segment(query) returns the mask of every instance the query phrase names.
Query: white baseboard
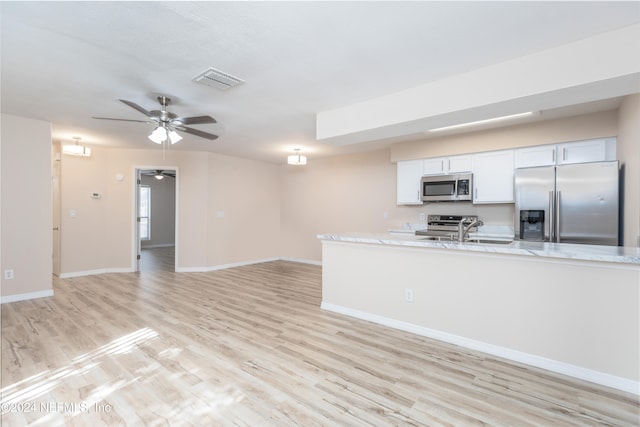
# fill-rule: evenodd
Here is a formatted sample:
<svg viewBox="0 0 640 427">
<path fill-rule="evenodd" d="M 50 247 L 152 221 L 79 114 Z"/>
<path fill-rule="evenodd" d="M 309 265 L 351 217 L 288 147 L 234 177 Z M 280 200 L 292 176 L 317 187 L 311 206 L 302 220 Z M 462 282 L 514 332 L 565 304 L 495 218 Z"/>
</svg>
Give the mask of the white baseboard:
<svg viewBox="0 0 640 427">
<path fill-rule="evenodd" d="M 323 301 L 320 305 L 322 309 L 364 320 L 434 339 L 485 353 L 513 361 L 525 364 L 619 390 L 640 396 L 640 383 L 632 380 L 558 361 L 479 341 L 389 318 L 329 303 Z"/>
<path fill-rule="evenodd" d="M 40 298 L 47 297 L 52 297 L 54 294 L 53 290 L 47 290 L 45 291 L 41 291 L 28 293 L 11 295 L 7 296 L 0 297 L 0 304 L 15 302 Z"/>
<path fill-rule="evenodd" d="M 158 248 L 173 247 L 176 245 L 173 243 L 168 243 L 164 244 L 141 245 L 141 249 L 149 249 Z"/>
<path fill-rule="evenodd" d="M 300 258 L 282 257 L 281 256 L 280 260 L 285 261 L 300 263 L 313 265 L 322 266 L 322 262 L 320 261 L 313 260 Z"/>
<path fill-rule="evenodd" d="M 176 272 L 188 273 L 199 272 L 208 272 L 243 266 L 261 263 L 281 260 L 322 266 L 322 262 L 300 258 L 276 257 L 269 257 L 271 258 L 266 258 L 250 260 L 232 263 L 222 264 L 213 266 L 199 267 L 177 267 Z M 108 268 L 82 271 L 63 273 L 59 275 L 60 279 L 64 279 L 92 275 L 96 275 L 110 273 L 130 273 L 135 271 L 131 268 L 127 267 L 121 268 Z"/>
<path fill-rule="evenodd" d="M 264 258 L 262 259 L 257 259 L 238 262 L 218 265 L 206 267 L 180 267 L 176 269 L 176 272 L 208 272 L 249 265 L 275 261 L 279 260 L 279 258 Z"/>
<path fill-rule="evenodd" d="M 90 270 L 74 272 L 65 273 L 61 273 L 59 278 L 62 279 L 85 276 L 92 275 L 104 274 L 109 273 L 130 273 L 135 271 L 129 267 L 124 267 L 122 268 L 109 268 Z"/>
</svg>

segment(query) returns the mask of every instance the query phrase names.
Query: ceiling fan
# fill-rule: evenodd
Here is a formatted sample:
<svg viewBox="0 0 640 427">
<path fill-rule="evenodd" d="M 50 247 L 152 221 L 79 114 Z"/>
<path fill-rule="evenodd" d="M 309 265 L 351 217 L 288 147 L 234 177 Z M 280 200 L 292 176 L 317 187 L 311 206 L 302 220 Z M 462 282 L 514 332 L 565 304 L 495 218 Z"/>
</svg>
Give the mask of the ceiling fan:
<svg viewBox="0 0 640 427">
<path fill-rule="evenodd" d="M 137 104 L 133 102 L 122 99 L 118 100 L 148 117 L 148 120 L 139 120 L 101 117 L 93 117 L 94 119 L 148 123 L 156 125 L 154 131 L 149 135 L 149 139 L 158 144 L 168 141 L 174 144 L 183 138 L 175 131 L 180 131 L 210 140 L 214 140 L 219 137 L 213 134 L 189 127 L 184 125 L 191 125 L 213 123 L 218 123 L 213 117 L 205 115 L 204 116 L 180 117 L 174 113 L 167 111 L 167 106 L 171 103 L 171 99 L 165 96 L 158 96 L 157 99 L 161 106 L 161 110 L 153 110 L 149 111 Z"/>
<path fill-rule="evenodd" d="M 141 172 L 141 175 L 148 176 L 152 176 L 159 180 L 161 180 L 165 177 L 175 178 L 176 176 L 175 171 L 155 170 L 145 170 Z"/>
</svg>

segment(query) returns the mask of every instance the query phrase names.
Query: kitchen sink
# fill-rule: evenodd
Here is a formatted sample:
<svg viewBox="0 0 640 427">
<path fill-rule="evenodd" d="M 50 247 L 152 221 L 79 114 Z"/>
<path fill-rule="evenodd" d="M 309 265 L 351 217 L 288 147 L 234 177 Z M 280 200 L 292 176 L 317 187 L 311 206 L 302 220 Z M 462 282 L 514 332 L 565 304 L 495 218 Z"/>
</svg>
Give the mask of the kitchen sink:
<svg viewBox="0 0 640 427">
<path fill-rule="evenodd" d="M 485 239 L 470 239 L 465 242 L 466 243 L 470 243 L 489 244 L 508 245 L 514 243 L 514 241 L 510 240 Z"/>
<path fill-rule="evenodd" d="M 443 241 L 450 242 L 454 240 L 451 237 L 447 236 L 428 236 L 424 237 L 420 237 L 419 240 L 439 241 Z"/>
</svg>

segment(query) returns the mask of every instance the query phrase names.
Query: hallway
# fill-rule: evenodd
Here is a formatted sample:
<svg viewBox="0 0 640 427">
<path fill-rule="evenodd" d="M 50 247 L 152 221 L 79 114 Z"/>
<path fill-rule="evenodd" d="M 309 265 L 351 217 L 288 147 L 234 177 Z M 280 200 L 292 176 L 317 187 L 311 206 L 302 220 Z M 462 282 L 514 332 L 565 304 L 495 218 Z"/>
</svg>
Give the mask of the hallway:
<svg viewBox="0 0 640 427">
<path fill-rule="evenodd" d="M 143 248 L 141 249 L 140 272 L 175 272 L 175 247 L 173 246 L 167 247 Z"/>
</svg>

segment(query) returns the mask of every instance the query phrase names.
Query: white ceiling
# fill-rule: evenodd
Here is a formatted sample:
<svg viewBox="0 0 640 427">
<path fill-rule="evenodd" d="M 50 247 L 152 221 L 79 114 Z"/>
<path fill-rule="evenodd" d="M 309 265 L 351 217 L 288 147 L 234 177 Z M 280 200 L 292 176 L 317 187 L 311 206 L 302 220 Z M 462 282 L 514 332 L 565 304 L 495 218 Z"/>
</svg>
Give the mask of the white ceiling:
<svg viewBox="0 0 640 427">
<path fill-rule="evenodd" d="M 158 109 L 157 95 L 167 95 L 175 101 L 168 109 L 181 116 L 212 115 L 219 123 L 192 127 L 221 135 L 217 141 L 209 141 L 188 135 L 171 149 L 202 150 L 279 163 L 297 146 L 311 158 L 367 149 L 416 136 L 402 133 L 380 142 L 338 147 L 315 140 L 315 114 L 389 94 L 465 72 L 538 52 L 640 22 L 640 2 L 537 2 L 367 2 L 4 2 L 0 2 L 1 26 L 1 112 L 52 122 L 54 139 L 70 141 L 72 136 L 80 136 L 87 145 L 147 149 L 161 149 L 146 138 L 152 129 L 150 124 L 94 120 L 92 116 L 145 120 L 142 114 L 119 102 L 118 98 L 132 101 L 149 110 Z M 192 78 L 211 66 L 242 79 L 245 83 L 226 92 L 192 82 Z M 616 99 L 576 107 L 581 111 L 614 107 Z"/>
</svg>

